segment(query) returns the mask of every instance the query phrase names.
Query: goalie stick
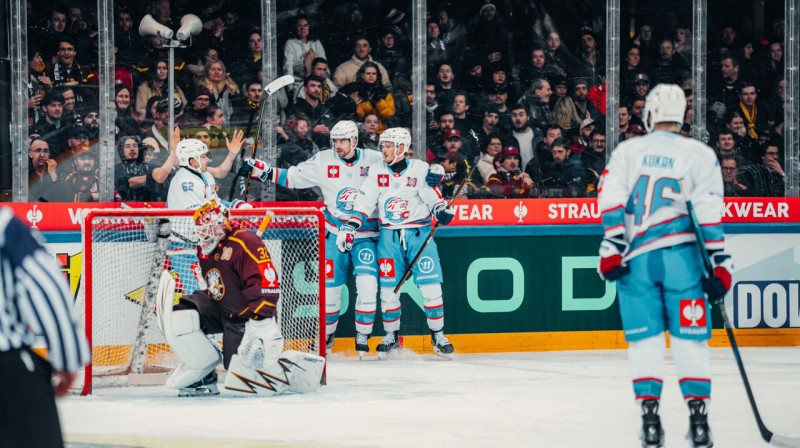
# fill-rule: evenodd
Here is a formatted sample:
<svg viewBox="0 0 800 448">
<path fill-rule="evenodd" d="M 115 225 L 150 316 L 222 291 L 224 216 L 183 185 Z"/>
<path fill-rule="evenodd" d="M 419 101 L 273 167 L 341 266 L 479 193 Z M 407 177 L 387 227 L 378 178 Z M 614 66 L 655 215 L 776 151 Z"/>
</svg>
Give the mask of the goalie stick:
<svg viewBox="0 0 800 448">
<path fill-rule="evenodd" d="M 763 422 L 756 404 L 754 397 L 743 363 L 727 312 L 723 301 L 719 307 L 723 320 L 723 324 L 730 342 L 739 371 L 744 384 L 748 399 L 762 437 L 766 442 L 773 446 L 788 448 L 800 448 L 800 438 L 795 438 L 778 435 L 769 430 Z M 713 267 L 704 242 L 697 217 L 692 203 L 681 181 L 681 187 L 692 227 L 697 241 L 704 267 L 706 279 L 713 276 Z"/>
<path fill-rule="evenodd" d="M 427 246 L 439 227 L 440 223 L 438 220 L 415 256 L 406 268 L 404 273 L 397 285 L 392 292 L 396 295 L 400 290 L 402 286 L 409 278 L 414 265 L 416 264 Z M 458 196 L 460 192 L 471 177 L 474 170 L 477 164 L 473 164 L 470 168 L 461 184 L 459 186 L 454 193 L 450 201 L 447 205 L 447 209 L 451 207 Z"/>
</svg>

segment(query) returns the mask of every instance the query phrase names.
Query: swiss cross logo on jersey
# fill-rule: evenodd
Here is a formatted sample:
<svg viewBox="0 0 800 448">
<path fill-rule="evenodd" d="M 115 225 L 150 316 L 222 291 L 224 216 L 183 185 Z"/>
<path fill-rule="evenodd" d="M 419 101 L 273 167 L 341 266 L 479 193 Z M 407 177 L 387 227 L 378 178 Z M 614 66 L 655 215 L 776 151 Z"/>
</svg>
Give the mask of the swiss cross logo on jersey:
<svg viewBox="0 0 800 448">
<path fill-rule="evenodd" d="M 389 175 L 387 174 L 379 174 L 377 177 L 378 186 L 381 187 L 388 187 L 389 185 Z"/>
<path fill-rule="evenodd" d="M 360 167 L 360 177 L 367 177 L 369 172 L 369 167 Z"/>
<path fill-rule="evenodd" d="M 339 169 L 337 166 L 333 165 L 329 165 L 328 168 L 327 173 L 327 177 L 330 178 L 339 178 Z"/>
<path fill-rule="evenodd" d="M 262 282 L 261 284 L 262 288 L 279 288 L 279 284 L 277 272 L 272 262 L 268 261 L 259 264 L 259 269 L 261 273 L 262 277 Z"/>
<path fill-rule="evenodd" d="M 410 187 L 416 187 L 417 182 L 417 178 L 408 178 L 407 181 L 407 186 Z"/>
<path fill-rule="evenodd" d="M 704 297 L 699 299 L 684 299 L 680 301 L 680 325 L 683 327 L 703 327 L 707 326 L 705 301 Z"/>
<path fill-rule="evenodd" d="M 394 259 L 390 258 L 379 258 L 379 268 L 381 277 L 395 277 Z"/>
<path fill-rule="evenodd" d="M 324 278 L 328 279 L 329 278 L 334 278 L 334 260 L 325 259 L 325 269 Z"/>
</svg>

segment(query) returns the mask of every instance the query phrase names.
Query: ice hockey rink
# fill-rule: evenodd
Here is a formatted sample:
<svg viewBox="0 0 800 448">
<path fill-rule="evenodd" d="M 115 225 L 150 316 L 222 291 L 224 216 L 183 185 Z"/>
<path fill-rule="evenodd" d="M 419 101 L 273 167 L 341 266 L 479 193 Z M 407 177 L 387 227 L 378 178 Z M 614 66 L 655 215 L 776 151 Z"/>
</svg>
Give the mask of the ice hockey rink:
<svg viewBox="0 0 800 448">
<path fill-rule="evenodd" d="M 69 448 L 128 447 L 280 447 L 284 448 L 355 447 L 635 447 L 640 418 L 633 399 L 625 350 L 480 354 L 459 354 L 451 362 L 434 356 L 405 353 L 384 362 L 372 358 L 359 362 L 355 357 L 333 354 L 328 361 L 328 384 L 315 394 L 257 398 L 212 397 L 179 399 L 173 391 L 160 386 L 99 389 L 90 397 L 68 397 L 58 403 Z M 765 425 L 777 434 L 800 438 L 800 347 L 786 348 L 746 348 L 741 351 Z M 713 382 L 710 421 L 717 448 L 768 446 L 761 439 L 730 348 L 711 349 Z M 689 417 L 677 386 L 674 363 L 668 357 L 661 413 L 668 447 L 684 447 Z"/>
</svg>

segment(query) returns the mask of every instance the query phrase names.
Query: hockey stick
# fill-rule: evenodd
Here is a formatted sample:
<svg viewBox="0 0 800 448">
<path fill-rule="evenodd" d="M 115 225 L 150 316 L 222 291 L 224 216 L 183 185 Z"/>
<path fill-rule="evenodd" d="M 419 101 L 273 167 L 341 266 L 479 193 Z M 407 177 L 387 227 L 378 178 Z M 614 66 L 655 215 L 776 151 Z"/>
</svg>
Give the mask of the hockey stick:
<svg viewBox="0 0 800 448">
<path fill-rule="evenodd" d="M 396 287 L 394 288 L 393 293 L 397 294 L 400 290 L 402 286 L 409 278 L 414 265 L 416 264 L 427 246 L 439 227 L 440 223 L 438 220 L 434 225 L 430 233 L 425 240 L 423 244 L 415 256 L 405 269 L 404 273 Z M 470 168 L 465 178 L 456 190 L 446 208 L 450 208 L 459 194 L 470 178 L 477 165 L 477 163 Z"/>
<path fill-rule="evenodd" d="M 729 338 L 736 362 L 745 387 L 746 392 L 760 432 L 763 439 L 770 445 L 787 448 L 800 448 L 800 438 L 792 438 L 775 434 L 767 428 L 763 422 L 756 404 L 754 397 L 743 363 L 724 303 L 720 303 L 719 307 L 723 320 L 724 327 Z M 698 248 L 700 251 L 705 271 L 706 278 L 711 278 L 713 275 L 713 267 L 704 242 L 700 228 L 699 222 L 696 216 L 693 205 L 688 196 L 686 189 L 681 185 L 687 209 L 693 230 L 695 234 Z"/>
<path fill-rule="evenodd" d="M 272 94 L 294 82 L 294 75 L 285 75 L 274 80 L 264 87 L 264 96 L 261 100 L 258 126 L 256 130 L 256 135 L 253 143 L 252 158 L 255 158 L 259 140 L 261 136 L 261 132 L 264 124 L 264 113 L 266 105 L 269 101 Z M 244 193 L 244 200 L 246 203 L 249 199 L 249 193 L 252 181 L 252 177 L 248 175 L 246 187 Z M 235 187 L 239 174 L 237 173 L 232 186 L 232 192 Z"/>
</svg>

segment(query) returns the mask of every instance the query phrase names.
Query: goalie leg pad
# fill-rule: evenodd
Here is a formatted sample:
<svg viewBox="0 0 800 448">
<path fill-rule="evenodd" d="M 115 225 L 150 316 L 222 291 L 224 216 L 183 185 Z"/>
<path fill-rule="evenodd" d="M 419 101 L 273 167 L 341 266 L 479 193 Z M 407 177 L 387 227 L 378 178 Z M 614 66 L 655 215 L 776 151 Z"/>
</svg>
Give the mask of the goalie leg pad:
<svg viewBox="0 0 800 448">
<path fill-rule="evenodd" d="M 172 350 L 181 361 L 181 365 L 174 371 L 167 380 L 167 386 L 180 389 L 200 380 L 213 370 L 220 360 L 219 350 L 206 336 L 200 329 L 198 312 L 194 310 L 179 310 L 169 313 L 171 318 L 164 321 L 165 327 L 165 337 Z"/>
<path fill-rule="evenodd" d="M 371 334 L 372 332 L 377 304 L 378 286 L 377 279 L 371 275 L 360 274 L 355 276 L 357 293 L 355 309 L 355 325 L 357 332 L 365 334 Z"/>
<path fill-rule="evenodd" d="M 253 369 L 245 364 L 241 356 L 233 355 L 225 382 L 224 389 L 226 394 L 252 396 L 256 395 L 265 396 L 273 396 L 288 392 L 304 393 L 316 391 L 320 385 L 325 359 L 316 355 L 289 350 L 281 354 L 277 362 L 265 369 Z"/>
</svg>

